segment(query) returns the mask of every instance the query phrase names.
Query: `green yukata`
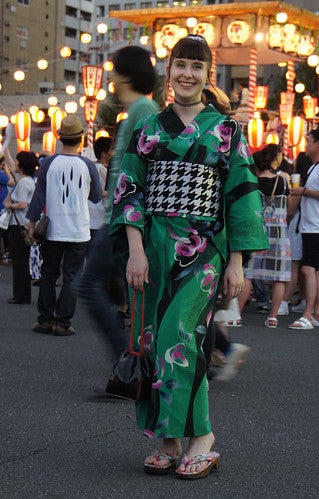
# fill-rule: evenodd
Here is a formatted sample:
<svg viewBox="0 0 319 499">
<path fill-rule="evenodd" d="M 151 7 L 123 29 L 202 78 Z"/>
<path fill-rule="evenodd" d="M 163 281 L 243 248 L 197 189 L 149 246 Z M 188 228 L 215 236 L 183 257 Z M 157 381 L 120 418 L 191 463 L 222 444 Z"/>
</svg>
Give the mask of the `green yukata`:
<svg viewBox="0 0 319 499">
<path fill-rule="evenodd" d="M 115 239 L 115 255 L 127 259 L 128 249 L 125 224 L 133 225 L 142 232 L 145 251 L 149 264 L 149 284 L 145 286 L 144 350 L 149 354 L 154 364 L 154 374 L 151 398 L 147 401 L 137 402 L 137 422 L 147 436 L 165 438 L 198 436 L 208 434 L 211 430 L 206 379 L 206 362 L 202 347 L 212 312 L 218 283 L 227 262 L 229 251 L 252 251 L 267 248 L 268 243 L 263 221 L 263 214 L 257 179 L 254 173 L 253 161 L 245 139 L 236 120 L 221 114 L 209 103 L 186 128 L 170 105 L 159 115 L 151 115 L 138 122 L 121 165 L 121 171 L 115 191 L 111 228 L 111 233 Z M 137 303 L 135 321 L 135 343 L 138 348 L 140 337 L 141 293 L 137 293 Z"/>
</svg>

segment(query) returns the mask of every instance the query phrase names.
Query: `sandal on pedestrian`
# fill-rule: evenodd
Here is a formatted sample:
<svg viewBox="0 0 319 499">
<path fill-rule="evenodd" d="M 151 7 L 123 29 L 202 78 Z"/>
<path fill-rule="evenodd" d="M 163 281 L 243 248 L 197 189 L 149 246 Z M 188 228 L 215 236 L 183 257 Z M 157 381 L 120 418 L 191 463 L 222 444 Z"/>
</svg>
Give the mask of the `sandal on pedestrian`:
<svg viewBox="0 0 319 499">
<path fill-rule="evenodd" d="M 153 455 L 155 462 L 154 464 L 145 463 L 144 464 L 144 472 L 151 474 L 163 475 L 168 474 L 176 468 L 176 458 L 178 457 L 175 453 L 169 452 L 161 452 L 156 450 Z M 158 464 L 155 464 L 160 462 L 162 460 L 166 460 L 170 462 L 166 465 L 162 466 Z"/>
<path fill-rule="evenodd" d="M 302 317 L 295 321 L 291 324 L 289 326 L 290 329 L 303 330 L 308 330 L 313 329 L 313 324 L 307 318 L 302 316 Z"/>
<path fill-rule="evenodd" d="M 278 324 L 278 320 L 275 318 L 270 317 L 268 318 L 267 318 L 265 322 L 265 326 L 269 328 L 277 328 Z"/>
<path fill-rule="evenodd" d="M 226 322 L 226 325 L 230 327 L 241 327 L 242 325 L 242 320 L 240 319 L 236 319 L 238 320 L 230 320 Z"/>
<path fill-rule="evenodd" d="M 189 480 L 193 480 L 197 479 L 204 478 L 209 475 L 212 470 L 219 468 L 220 464 L 220 454 L 217 452 L 210 452 L 203 454 L 199 454 L 193 457 L 192 459 L 188 460 L 186 453 L 182 459 L 182 464 L 184 464 L 185 468 L 188 466 L 192 466 L 204 462 L 208 462 L 207 466 L 199 471 L 192 472 L 180 471 L 175 472 L 177 477 L 183 479 Z"/>
<path fill-rule="evenodd" d="M 314 326 L 318 327 L 319 325 L 319 320 L 318 320 L 313 316 L 311 316 L 313 326 Z"/>
</svg>

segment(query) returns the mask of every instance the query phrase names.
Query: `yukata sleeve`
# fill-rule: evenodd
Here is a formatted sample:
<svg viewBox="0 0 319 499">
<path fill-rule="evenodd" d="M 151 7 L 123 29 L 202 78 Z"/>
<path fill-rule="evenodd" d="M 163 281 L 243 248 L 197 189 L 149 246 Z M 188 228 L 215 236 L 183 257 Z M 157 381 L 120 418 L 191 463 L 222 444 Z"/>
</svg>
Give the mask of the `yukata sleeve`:
<svg viewBox="0 0 319 499">
<path fill-rule="evenodd" d="M 227 238 L 229 251 L 238 251 L 249 252 L 266 249 L 269 247 L 264 220 L 261 199 L 258 186 L 258 181 L 254 171 L 254 163 L 247 143 L 245 138 L 239 129 L 232 140 L 230 155 L 230 165 L 229 174 L 225 183 L 224 191 L 225 199 L 225 214 Z"/>
<path fill-rule="evenodd" d="M 144 236 L 145 202 L 146 168 L 146 164 L 138 152 L 138 145 L 140 129 L 136 129 L 133 133 L 132 137 L 126 152 L 123 157 L 121 164 L 121 168 L 116 187 L 114 191 L 113 206 L 110 230 L 110 234 L 120 235 L 119 233 L 125 229 L 125 225 L 130 225 L 138 228 Z"/>
</svg>

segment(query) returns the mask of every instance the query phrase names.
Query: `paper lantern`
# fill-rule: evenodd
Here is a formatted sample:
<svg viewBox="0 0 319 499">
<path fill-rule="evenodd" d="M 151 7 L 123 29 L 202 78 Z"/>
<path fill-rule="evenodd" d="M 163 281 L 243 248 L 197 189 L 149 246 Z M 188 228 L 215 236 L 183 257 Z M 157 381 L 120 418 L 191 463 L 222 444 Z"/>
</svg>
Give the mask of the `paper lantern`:
<svg viewBox="0 0 319 499">
<path fill-rule="evenodd" d="M 103 137 L 110 137 L 110 135 L 106 130 L 102 129 L 100 130 L 98 130 L 95 135 L 95 142 L 98 138 Z"/>
<path fill-rule="evenodd" d="M 262 119 L 258 118 L 253 118 L 248 121 L 248 142 L 251 148 L 258 148 L 262 145 L 263 141 L 264 127 L 264 123 Z"/>
<path fill-rule="evenodd" d="M 6 128 L 9 122 L 9 120 L 8 116 L 7 116 L 3 114 L 1 114 L 0 117 L 0 128 Z"/>
<path fill-rule="evenodd" d="M 162 35 L 162 45 L 170 50 L 172 49 L 179 39 L 179 26 L 175 24 L 167 24 L 162 27 L 161 31 Z"/>
<path fill-rule="evenodd" d="M 70 47 L 68 46 L 63 46 L 60 50 L 60 54 L 63 58 L 67 58 L 71 56 L 72 51 Z"/>
<path fill-rule="evenodd" d="M 84 33 L 81 33 L 80 39 L 83 44 L 87 44 L 91 43 L 92 37 L 92 35 L 91 34 L 87 32 L 82 32 Z"/>
<path fill-rule="evenodd" d="M 297 52 L 299 56 L 304 57 L 308 57 L 314 52 L 315 48 L 315 44 L 314 37 L 309 34 L 308 35 L 306 34 L 307 35 L 302 35 L 301 34 L 299 43 L 297 47 Z"/>
<path fill-rule="evenodd" d="M 46 59 L 42 58 L 37 61 L 37 65 L 38 69 L 43 70 L 47 69 L 48 67 L 48 61 Z"/>
<path fill-rule="evenodd" d="M 103 35 L 108 31 L 108 27 L 106 23 L 102 22 L 101 22 L 97 24 L 97 31 L 98 33 Z"/>
<path fill-rule="evenodd" d="M 16 119 L 15 128 L 17 139 L 18 139 L 23 142 L 30 136 L 31 128 L 31 118 L 30 114 L 26 111 L 19 111 L 16 115 Z M 29 150 L 27 149 L 20 149 L 23 150 Z"/>
<path fill-rule="evenodd" d="M 213 45 L 215 38 L 215 30 L 213 25 L 209 23 L 205 22 L 201 22 L 196 25 L 194 29 L 194 34 L 197 34 L 203 36 L 206 40 L 209 46 Z"/>
<path fill-rule="evenodd" d="M 48 131 L 44 133 L 43 136 L 42 140 L 43 150 L 46 151 L 50 152 L 50 154 L 54 154 L 56 146 L 56 138 L 53 132 L 52 131 Z"/>
<path fill-rule="evenodd" d="M 258 109 L 265 109 L 267 104 L 268 92 L 268 86 L 256 86 L 255 89 L 255 93 L 254 97 L 255 101 L 255 108 Z"/>
<path fill-rule="evenodd" d="M 250 33 L 250 29 L 248 23 L 245 21 L 240 20 L 236 20 L 232 22 L 228 25 L 227 31 L 227 35 L 230 41 L 235 44 L 237 45 L 241 45 L 245 43 L 249 38 Z"/>
<path fill-rule="evenodd" d="M 98 102 L 95 98 L 94 100 L 86 100 L 84 104 L 84 117 L 86 122 L 88 123 L 91 121 L 93 121 L 94 122 L 96 118 L 98 106 Z"/>
<path fill-rule="evenodd" d="M 84 146 L 84 142 L 85 140 L 84 133 L 81 138 L 81 141 L 77 150 L 78 153 L 80 154 Z"/>
<path fill-rule="evenodd" d="M 14 79 L 17 81 L 23 81 L 25 78 L 25 72 L 22 70 L 16 70 L 13 75 Z"/>
<path fill-rule="evenodd" d="M 296 54 L 300 39 L 300 35 L 297 30 L 297 27 L 293 24 L 285 24 L 283 30 L 284 28 L 284 33 L 285 37 L 284 40 L 284 45 L 283 47 L 285 52 L 289 54 Z"/>
<path fill-rule="evenodd" d="M 26 140 L 19 140 L 21 139 L 17 138 L 17 146 L 18 152 L 25 151 L 30 151 L 30 137 L 27 137 Z"/>
<path fill-rule="evenodd" d="M 293 146 L 297 146 L 300 142 L 303 135 L 304 127 L 304 123 L 302 118 L 298 116 L 292 118 L 289 122 L 288 127 L 288 140 L 290 145 Z"/>
<path fill-rule="evenodd" d="M 119 113 L 116 118 L 116 123 L 118 123 L 122 120 L 123 120 L 127 119 L 128 115 L 128 113 L 124 111 L 123 111 Z"/>
<path fill-rule="evenodd" d="M 290 120 L 292 117 L 293 109 L 293 105 L 291 104 L 281 104 L 279 105 L 279 109 L 280 119 L 283 126 L 288 125 Z"/>
<path fill-rule="evenodd" d="M 33 121 L 37 123 L 41 123 L 43 122 L 45 118 L 45 114 L 43 110 L 39 109 L 37 109 L 32 115 L 32 117 Z"/>
<path fill-rule="evenodd" d="M 108 72 L 113 70 L 113 62 L 108 60 L 107 60 L 103 63 L 103 67 L 105 71 L 109 71 Z"/>
<path fill-rule="evenodd" d="M 298 156 L 300 152 L 306 152 L 306 148 L 307 140 L 305 136 L 304 135 L 301 139 L 300 143 L 292 148 L 293 156 L 294 161 Z"/>
<path fill-rule="evenodd" d="M 74 101 L 67 101 L 65 104 L 65 111 L 69 114 L 74 114 L 77 110 L 78 106 L 76 102 Z"/>
<path fill-rule="evenodd" d="M 316 112 L 317 102 L 317 98 L 313 98 L 310 96 L 304 96 L 303 99 L 303 108 L 306 120 L 307 119 L 314 119 Z"/>
<path fill-rule="evenodd" d="M 268 44 L 270 48 L 277 49 L 281 49 L 283 45 L 283 38 L 284 36 L 282 28 L 279 24 L 274 24 L 269 27 L 268 34 Z"/>
<path fill-rule="evenodd" d="M 82 66 L 82 81 L 84 92 L 86 97 L 95 99 L 100 88 L 102 83 L 103 73 L 104 71 L 102 67 L 98 66 Z"/>
<path fill-rule="evenodd" d="M 295 94 L 290 92 L 281 92 L 280 95 L 280 103 L 283 104 L 290 104 L 294 105 L 295 98 Z"/>
<path fill-rule="evenodd" d="M 278 135 L 275 133 L 269 133 L 268 135 L 267 133 L 266 139 L 265 141 L 267 145 L 270 144 L 274 144 L 279 145 L 280 140 Z"/>
<path fill-rule="evenodd" d="M 51 118 L 51 129 L 56 139 L 57 138 L 58 140 L 59 137 L 56 131 L 60 129 L 62 120 L 67 116 L 67 114 L 63 109 L 59 109 L 55 111 Z"/>
</svg>

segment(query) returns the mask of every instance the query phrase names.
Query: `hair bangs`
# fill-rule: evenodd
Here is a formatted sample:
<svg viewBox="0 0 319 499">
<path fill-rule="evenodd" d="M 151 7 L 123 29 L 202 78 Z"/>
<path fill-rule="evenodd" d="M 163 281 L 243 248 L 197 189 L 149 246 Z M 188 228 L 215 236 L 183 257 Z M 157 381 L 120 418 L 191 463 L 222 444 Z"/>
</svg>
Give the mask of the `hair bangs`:
<svg viewBox="0 0 319 499">
<path fill-rule="evenodd" d="M 198 41 L 191 38 L 186 37 L 178 41 L 173 49 L 171 54 L 171 58 L 178 58 L 196 60 L 207 62 L 211 65 L 212 59 L 212 55 L 208 45 L 205 41 Z"/>
</svg>

